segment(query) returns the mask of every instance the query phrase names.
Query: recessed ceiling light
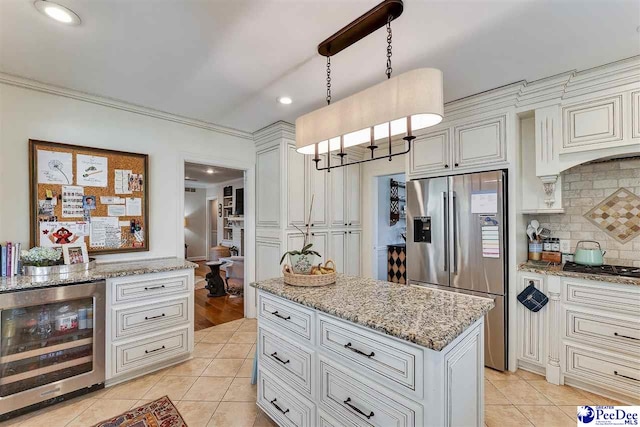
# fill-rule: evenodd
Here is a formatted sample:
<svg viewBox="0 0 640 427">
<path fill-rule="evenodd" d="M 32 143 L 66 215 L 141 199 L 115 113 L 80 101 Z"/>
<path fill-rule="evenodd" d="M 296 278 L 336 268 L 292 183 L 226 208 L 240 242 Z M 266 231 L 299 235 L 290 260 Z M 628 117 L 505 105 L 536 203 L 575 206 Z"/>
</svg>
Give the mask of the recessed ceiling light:
<svg viewBox="0 0 640 427">
<path fill-rule="evenodd" d="M 214 173 L 214 169 L 210 168 L 206 170 L 207 175 L 208 174 L 212 174 Z"/>
<path fill-rule="evenodd" d="M 49 1 L 42 0 L 38 0 L 34 2 L 34 6 L 42 13 L 51 18 L 59 22 L 69 25 L 79 25 L 81 21 L 79 16 L 71 10 L 63 6 L 53 2 Z"/>
<path fill-rule="evenodd" d="M 278 103 L 285 105 L 288 105 L 292 103 L 292 98 L 286 96 L 282 96 L 282 97 L 277 98 Z"/>
</svg>

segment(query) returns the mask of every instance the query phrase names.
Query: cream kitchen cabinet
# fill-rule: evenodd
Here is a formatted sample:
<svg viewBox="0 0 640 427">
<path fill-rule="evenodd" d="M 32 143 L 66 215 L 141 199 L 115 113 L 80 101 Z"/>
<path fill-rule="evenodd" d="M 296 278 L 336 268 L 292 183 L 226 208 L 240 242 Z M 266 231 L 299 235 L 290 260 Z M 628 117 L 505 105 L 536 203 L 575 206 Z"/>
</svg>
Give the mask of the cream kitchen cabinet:
<svg viewBox="0 0 640 427">
<path fill-rule="evenodd" d="M 310 224 L 311 238 L 315 250 L 322 254 L 321 263 L 331 258 L 339 265 L 348 266 L 351 274 L 360 274 L 359 254 L 352 262 L 344 258 L 350 253 L 360 254 L 361 198 L 360 166 L 356 165 L 340 168 L 333 168 L 330 173 L 316 170 L 312 157 L 296 153 L 294 127 L 284 122 L 279 122 L 256 133 L 257 158 L 256 179 L 256 275 L 263 279 L 282 274 L 278 262 L 284 251 L 301 249 L 303 240 L 296 227 L 305 228 L 309 222 L 308 215 L 312 197 L 314 201 Z M 332 233 L 337 230 L 351 232 L 351 238 L 346 240 L 338 254 L 332 252 Z M 361 156 L 357 150 L 349 150 L 345 162 Z M 334 153 L 331 164 L 339 164 L 338 157 Z M 326 166 L 326 155 L 322 155 L 320 166 Z"/>
<path fill-rule="evenodd" d="M 413 147 L 408 157 L 408 173 L 410 179 L 432 176 L 445 175 L 472 170 L 480 170 L 486 167 L 494 169 L 507 164 L 506 113 L 481 118 L 472 117 L 437 126 L 434 130 L 424 133 L 418 134 L 413 143 Z"/>
<path fill-rule="evenodd" d="M 563 105 L 562 109 L 563 137 L 562 152 L 564 153 L 604 148 L 623 140 L 623 117 L 622 112 L 623 94 L 604 97 Z"/>
<path fill-rule="evenodd" d="M 357 227 L 361 225 L 360 206 L 361 202 L 360 189 L 361 185 L 360 180 L 360 165 L 352 165 L 350 166 L 333 169 L 328 173 L 330 182 L 331 214 L 331 223 L 332 227 Z M 332 164 L 340 164 L 340 157 L 336 155 L 332 155 Z M 349 155 L 345 157 L 345 163 L 352 161 L 353 157 Z"/>
<path fill-rule="evenodd" d="M 306 210 L 305 210 L 307 217 L 309 212 L 312 196 L 313 198 L 313 208 L 311 216 L 311 226 L 315 228 L 325 228 L 329 226 L 329 184 L 329 178 L 326 172 L 317 170 L 311 156 L 306 156 L 307 174 L 303 178 L 303 182 L 308 188 L 308 193 L 306 197 Z M 321 164 L 324 164 L 326 160 L 326 155 L 321 155 Z"/>
<path fill-rule="evenodd" d="M 107 279 L 106 324 L 106 385 L 112 385 L 157 370 L 190 358 L 194 344 L 194 293 L 194 269 L 130 276 Z"/>
<path fill-rule="evenodd" d="M 518 302 L 516 305 L 517 330 L 519 331 L 517 338 L 517 348 L 518 366 L 527 370 L 541 373 L 545 372 L 547 357 L 546 351 L 547 347 L 546 342 L 546 325 L 547 307 L 543 307 L 540 311 L 534 313 Z M 516 295 L 520 293 L 528 286 L 532 284 L 539 290 L 546 294 L 545 276 L 528 273 L 522 273 L 519 278 L 516 291 Z"/>
<path fill-rule="evenodd" d="M 412 154 L 409 157 L 409 169 L 411 174 L 426 174 L 442 172 L 446 173 L 450 167 L 450 153 L 451 151 L 450 130 L 449 128 L 423 134 L 417 137 L 413 142 Z"/>
<path fill-rule="evenodd" d="M 339 230 L 337 231 L 331 231 L 331 246 L 330 255 L 336 264 L 337 272 L 358 277 L 361 273 L 361 230 Z"/>
</svg>

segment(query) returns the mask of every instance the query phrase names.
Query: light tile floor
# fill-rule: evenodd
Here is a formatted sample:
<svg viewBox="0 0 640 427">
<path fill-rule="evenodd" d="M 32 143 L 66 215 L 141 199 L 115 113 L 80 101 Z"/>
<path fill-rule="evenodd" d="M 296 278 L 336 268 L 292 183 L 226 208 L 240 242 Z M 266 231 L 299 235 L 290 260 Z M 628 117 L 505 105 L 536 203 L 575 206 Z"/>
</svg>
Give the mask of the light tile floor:
<svg viewBox="0 0 640 427">
<path fill-rule="evenodd" d="M 194 358 L 181 364 L 84 396 L 1 423 L 0 426 L 41 427 L 86 427 L 118 415 L 132 408 L 166 395 L 173 401 L 189 427 L 268 427 L 276 425 L 256 405 L 256 387 L 250 384 L 256 340 L 256 319 L 240 319 L 195 332 Z M 541 376 L 524 371 L 503 373 L 485 368 L 485 422 L 487 427 L 500 426 L 576 426 L 576 406 L 585 404 L 602 405 L 623 404 L 609 399 L 566 386 L 557 386 L 547 383 Z"/>
<path fill-rule="evenodd" d="M 559 386 L 548 383 L 542 376 L 518 369 L 517 373 L 507 372 L 501 372 L 485 368 L 485 425 L 489 427 L 500 426 L 522 426 L 551 427 L 576 426 L 577 422 L 576 413 L 577 405 L 626 405 L 623 403 L 567 386 Z"/>
</svg>

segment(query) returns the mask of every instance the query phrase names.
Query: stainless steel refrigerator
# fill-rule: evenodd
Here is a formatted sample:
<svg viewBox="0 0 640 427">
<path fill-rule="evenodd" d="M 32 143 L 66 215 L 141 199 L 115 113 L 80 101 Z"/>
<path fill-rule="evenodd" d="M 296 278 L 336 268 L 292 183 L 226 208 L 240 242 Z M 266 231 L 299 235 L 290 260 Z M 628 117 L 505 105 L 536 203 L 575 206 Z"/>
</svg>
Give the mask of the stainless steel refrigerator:
<svg viewBox="0 0 640 427">
<path fill-rule="evenodd" d="M 500 370 L 507 370 L 507 256 L 508 252 L 505 232 L 507 228 L 507 210 L 506 175 L 504 171 L 487 172 L 417 180 L 407 182 L 407 278 L 410 283 L 436 287 L 443 289 L 491 298 L 495 301 L 495 308 L 490 311 L 485 320 L 485 365 Z"/>
</svg>

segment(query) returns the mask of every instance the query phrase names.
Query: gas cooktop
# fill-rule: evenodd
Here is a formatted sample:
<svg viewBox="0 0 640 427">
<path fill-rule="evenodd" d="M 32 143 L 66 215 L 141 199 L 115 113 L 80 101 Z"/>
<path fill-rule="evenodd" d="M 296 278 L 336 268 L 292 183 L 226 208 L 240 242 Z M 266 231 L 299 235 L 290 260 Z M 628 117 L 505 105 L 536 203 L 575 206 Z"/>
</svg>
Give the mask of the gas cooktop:
<svg viewBox="0 0 640 427">
<path fill-rule="evenodd" d="M 604 275 L 623 276 L 627 277 L 640 278 L 640 268 L 636 267 L 620 266 L 613 265 L 591 266 L 580 265 L 572 262 L 566 262 L 563 267 L 563 271 L 585 273 L 589 274 Z"/>
</svg>

